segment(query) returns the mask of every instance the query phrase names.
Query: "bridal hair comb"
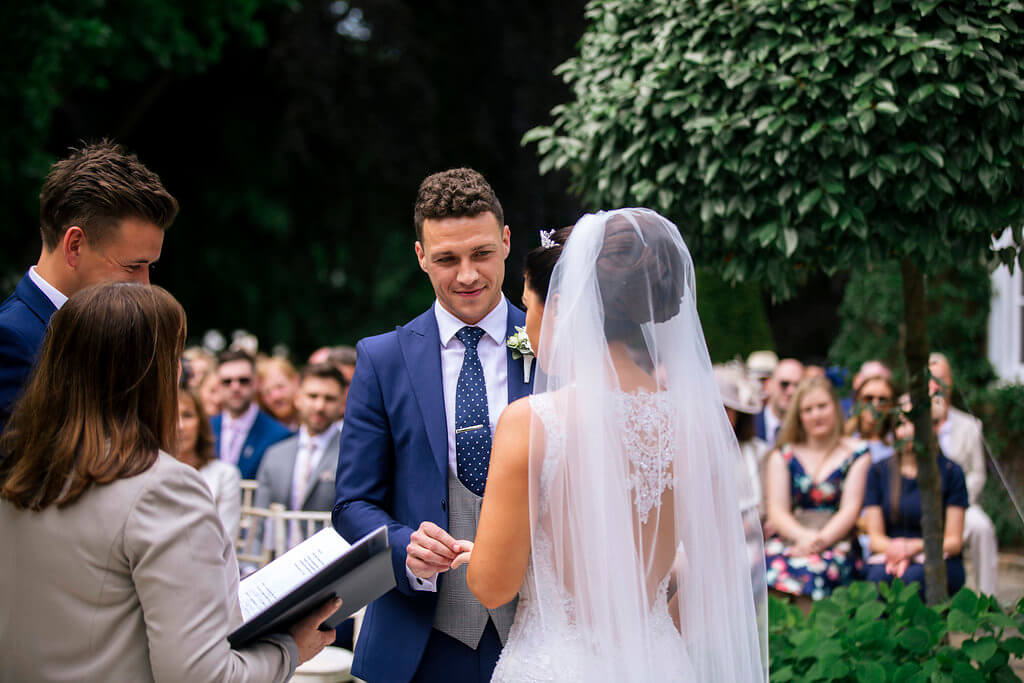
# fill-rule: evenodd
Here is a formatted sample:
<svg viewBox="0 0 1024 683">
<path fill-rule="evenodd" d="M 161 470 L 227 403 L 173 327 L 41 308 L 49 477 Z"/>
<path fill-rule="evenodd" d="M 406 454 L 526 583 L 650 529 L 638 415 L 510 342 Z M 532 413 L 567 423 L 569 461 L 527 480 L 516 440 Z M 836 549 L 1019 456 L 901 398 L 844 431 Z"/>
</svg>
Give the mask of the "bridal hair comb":
<svg viewBox="0 0 1024 683">
<path fill-rule="evenodd" d="M 553 228 L 550 230 L 539 230 L 541 244 L 542 248 L 547 249 L 553 248 L 559 245 L 551 238 L 555 231 Z"/>
</svg>

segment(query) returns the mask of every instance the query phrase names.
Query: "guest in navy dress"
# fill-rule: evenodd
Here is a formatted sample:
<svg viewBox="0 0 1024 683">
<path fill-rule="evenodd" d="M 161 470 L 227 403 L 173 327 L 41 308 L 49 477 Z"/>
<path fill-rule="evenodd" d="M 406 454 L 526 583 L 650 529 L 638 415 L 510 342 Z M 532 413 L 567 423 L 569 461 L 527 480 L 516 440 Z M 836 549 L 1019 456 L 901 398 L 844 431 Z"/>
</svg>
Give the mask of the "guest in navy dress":
<svg viewBox="0 0 1024 683">
<path fill-rule="evenodd" d="M 801 382 L 791 402 L 778 437 L 779 447 L 769 455 L 766 473 L 766 497 L 768 525 L 776 531 L 765 543 L 767 580 L 769 588 L 777 592 L 799 597 L 806 609 L 810 601 L 828 596 L 834 588 L 852 581 L 860 567 L 861 555 L 851 533 L 861 509 L 867 472 L 870 462 L 866 444 L 841 436 L 841 409 L 833 385 L 825 377 L 814 377 Z"/>
<path fill-rule="evenodd" d="M 906 584 L 917 582 L 924 598 L 924 563 L 921 520 L 922 516 L 921 494 L 917 480 L 917 465 L 913 449 L 914 426 L 904 417 L 896 429 L 898 455 L 874 464 L 869 470 L 863 516 L 870 539 L 871 556 L 866 567 L 866 580 L 877 582 L 889 582 L 896 576 Z M 943 550 L 946 561 L 948 590 L 951 595 L 963 587 L 965 576 L 961 555 L 965 511 L 969 502 L 964 474 L 960 466 L 940 454 L 938 458 L 943 509 L 945 514 Z M 904 396 L 900 402 L 909 409 L 908 402 Z"/>
</svg>

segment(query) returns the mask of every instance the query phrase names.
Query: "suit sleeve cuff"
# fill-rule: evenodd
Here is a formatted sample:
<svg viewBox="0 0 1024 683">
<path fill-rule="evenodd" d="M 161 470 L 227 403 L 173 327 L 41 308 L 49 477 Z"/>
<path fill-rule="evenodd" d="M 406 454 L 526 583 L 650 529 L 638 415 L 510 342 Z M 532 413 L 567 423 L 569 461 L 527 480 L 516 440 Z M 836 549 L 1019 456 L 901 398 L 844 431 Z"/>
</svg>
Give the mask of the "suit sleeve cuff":
<svg viewBox="0 0 1024 683">
<path fill-rule="evenodd" d="M 406 567 L 406 573 L 410 586 L 414 591 L 433 592 L 437 592 L 437 576 L 436 574 L 429 579 L 422 579 L 414 575 L 408 567 Z"/>
</svg>

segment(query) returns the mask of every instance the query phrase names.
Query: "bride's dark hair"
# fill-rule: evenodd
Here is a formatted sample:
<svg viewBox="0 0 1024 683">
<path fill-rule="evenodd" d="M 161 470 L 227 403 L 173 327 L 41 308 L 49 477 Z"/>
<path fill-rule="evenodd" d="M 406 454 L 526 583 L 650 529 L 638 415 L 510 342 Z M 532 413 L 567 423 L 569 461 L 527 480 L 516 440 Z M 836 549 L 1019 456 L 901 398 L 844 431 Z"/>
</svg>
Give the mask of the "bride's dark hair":
<svg viewBox="0 0 1024 683">
<path fill-rule="evenodd" d="M 679 312 L 684 290 L 684 266 L 679 249 L 660 225 L 654 225 L 643 212 L 614 215 L 607 221 L 604 241 L 596 262 L 596 270 L 604 307 L 606 336 L 610 340 L 626 340 L 634 338 L 639 332 L 640 325 L 650 322 L 661 323 L 673 317 Z"/>
<path fill-rule="evenodd" d="M 527 254 L 523 272 L 529 286 L 539 297 L 542 301 L 546 301 L 552 273 L 572 230 L 574 226 L 568 226 L 553 231 L 549 237 L 555 244 L 549 247 L 541 246 L 533 249 Z"/>
</svg>

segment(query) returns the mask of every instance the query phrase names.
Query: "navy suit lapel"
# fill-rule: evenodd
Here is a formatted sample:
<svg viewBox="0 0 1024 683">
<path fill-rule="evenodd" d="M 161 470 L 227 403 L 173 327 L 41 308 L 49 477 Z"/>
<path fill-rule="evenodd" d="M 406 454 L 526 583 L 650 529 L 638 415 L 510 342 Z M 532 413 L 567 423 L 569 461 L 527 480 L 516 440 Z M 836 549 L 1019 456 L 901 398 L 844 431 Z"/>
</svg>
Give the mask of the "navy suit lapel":
<svg viewBox="0 0 1024 683">
<path fill-rule="evenodd" d="M 511 403 L 531 393 L 533 379 L 537 363 L 533 362 L 530 371 L 530 376 L 528 380 L 524 377 L 524 358 L 514 359 L 511 348 L 507 348 L 507 384 L 508 402 Z M 525 314 L 509 302 L 508 308 L 506 332 L 506 338 L 515 333 L 515 326 L 525 326 Z"/>
<path fill-rule="evenodd" d="M 438 469 L 445 481 L 447 480 L 448 464 L 447 420 L 445 410 L 441 361 L 440 337 L 435 315 L 432 307 L 406 325 L 397 328 L 399 343 L 428 438 L 428 443 Z"/>
<path fill-rule="evenodd" d="M 36 285 L 27 272 L 16 287 L 14 294 L 23 301 L 26 305 L 39 319 L 44 325 L 48 324 L 49 320 L 56 311 L 56 308 L 50 300 Z"/>
</svg>

